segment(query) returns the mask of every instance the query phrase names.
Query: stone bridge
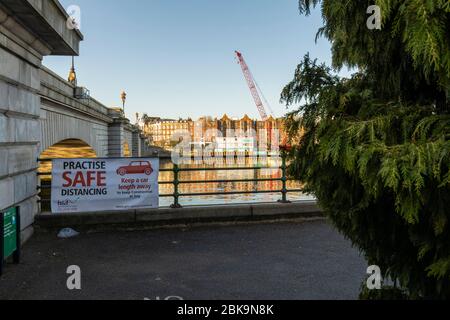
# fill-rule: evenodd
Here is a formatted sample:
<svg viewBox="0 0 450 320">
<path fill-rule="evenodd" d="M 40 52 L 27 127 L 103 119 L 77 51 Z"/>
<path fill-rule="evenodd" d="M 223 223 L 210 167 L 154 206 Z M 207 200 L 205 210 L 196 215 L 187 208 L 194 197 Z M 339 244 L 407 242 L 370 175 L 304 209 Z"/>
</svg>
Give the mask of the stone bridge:
<svg viewBox="0 0 450 320">
<path fill-rule="evenodd" d="M 57 0 L 0 0 L 0 212 L 15 205 L 20 207 L 22 226 L 22 241 L 28 239 L 33 232 L 34 216 L 39 213 L 37 190 L 37 177 L 38 159 L 49 148 L 67 140 L 79 141 L 92 149 L 97 157 L 141 156 L 149 149 L 146 140 L 137 127 L 130 124 L 121 112 L 109 108 L 92 98 L 77 99 L 75 95 L 75 87 L 42 65 L 43 57 L 49 55 L 62 55 L 71 56 L 79 54 L 79 45 L 84 36 L 77 30 L 68 29 L 66 25 L 68 15 Z"/>
<path fill-rule="evenodd" d="M 97 157 L 124 157 L 131 156 L 140 157 L 145 151 L 146 141 L 139 128 L 130 124 L 128 119 L 123 118 L 122 113 L 114 109 L 108 108 L 93 98 L 83 99 L 74 98 L 74 86 L 61 78 L 45 67 L 40 68 L 40 113 L 39 117 L 40 127 L 40 143 L 39 148 L 40 154 L 61 141 L 70 140 L 79 140 L 84 142 L 94 150 Z"/>
</svg>

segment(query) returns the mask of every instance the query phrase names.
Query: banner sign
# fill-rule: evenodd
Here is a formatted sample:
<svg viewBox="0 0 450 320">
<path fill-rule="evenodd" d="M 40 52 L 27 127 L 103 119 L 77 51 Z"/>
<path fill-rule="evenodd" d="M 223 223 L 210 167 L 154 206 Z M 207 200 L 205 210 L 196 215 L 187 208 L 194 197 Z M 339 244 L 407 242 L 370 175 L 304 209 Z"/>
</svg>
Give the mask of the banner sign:
<svg viewBox="0 0 450 320">
<path fill-rule="evenodd" d="M 56 159 L 52 161 L 52 182 L 51 203 L 52 213 L 70 213 L 136 209 L 159 208 L 159 190 L 158 186 L 159 166 L 159 159 L 155 158 L 144 159 L 140 158 L 125 158 L 113 159 Z"/>
</svg>

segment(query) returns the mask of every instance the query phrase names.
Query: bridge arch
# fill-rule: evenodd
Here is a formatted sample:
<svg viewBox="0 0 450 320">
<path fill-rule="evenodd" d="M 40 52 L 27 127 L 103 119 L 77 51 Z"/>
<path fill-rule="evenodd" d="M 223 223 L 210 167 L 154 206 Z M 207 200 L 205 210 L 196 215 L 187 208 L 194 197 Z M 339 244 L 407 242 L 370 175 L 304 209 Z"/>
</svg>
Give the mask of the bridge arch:
<svg viewBox="0 0 450 320">
<path fill-rule="evenodd" d="M 44 160 L 40 162 L 38 172 L 42 173 L 42 174 L 51 172 L 51 162 L 47 159 L 70 158 L 97 158 L 97 155 L 95 151 L 89 144 L 82 140 L 78 139 L 66 139 L 55 144 L 51 146 L 42 152 L 39 157 L 39 158 Z"/>
<path fill-rule="evenodd" d="M 128 142 L 124 142 L 123 145 L 123 156 L 126 157 L 131 157 L 132 155 L 130 148 L 130 146 Z"/>
<path fill-rule="evenodd" d="M 50 199 L 50 193 L 52 164 L 51 159 L 66 158 L 97 158 L 97 154 L 93 148 L 89 144 L 82 140 L 78 139 L 66 139 L 52 145 L 42 152 L 39 157 L 40 159 L 38 170 L 40 181 L 41 191 L 40 189 L 39 195 L 41 198 Z M 50 202 L 45 202 L 41 204 L 41 211 L 50 211 Z"/>
<path fill-rule="evenodd" d="M 40 121 L 41 121 L 41 137 L 40 152 L 43 152 L 62 141 L 71 140 L 80 140 L 92 147 L 97 157 L 104 157 L 108 156 L 108 123 L 99 120 L 85 115 L 81 115 L 74 111 L 65 109 L 62 105 L 55 105 L 46 101 L 42 106 Z"/>
<path fill-rule="evenodd" d="M 96 158 L 97 154 L 93 147 L 83 140 L 75 138 L 65 139 L 58 142 L 49 147 L 40 154 L 40 158 Z"/>
</svg>

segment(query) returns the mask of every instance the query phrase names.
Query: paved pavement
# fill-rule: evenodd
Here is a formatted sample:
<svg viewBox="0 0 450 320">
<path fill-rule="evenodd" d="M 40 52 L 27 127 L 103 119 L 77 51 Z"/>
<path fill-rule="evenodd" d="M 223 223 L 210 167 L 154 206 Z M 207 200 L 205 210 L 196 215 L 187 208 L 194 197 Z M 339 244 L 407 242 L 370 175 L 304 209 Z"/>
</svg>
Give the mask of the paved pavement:
<svg viewBox="0 0 450 320">
<path fill-rule="evenodd" d="M 112 232 L 81 235 L 73 239 L 59 240 L 52 234 L 37 234 L 24 248 L 22 265 L 17 266 L 8 265 L 5 274 L 0 280 L 0 299 L 158 299 L 163 299 L 169 295 L 189 299 L 357 299 L 360 285 L 364 278 L 367 264 L 352 245 L 323 220 L 299 223 L 291 222 L 225 226 L 208 226 L 189 229 L 165 229 L 135 232 Z M 67 275 L 66 270 L 69 265 L 78 265 L 81 269 L 82 287 L 81 291 L 69 291 L 66 286 Z"/>
</svg>

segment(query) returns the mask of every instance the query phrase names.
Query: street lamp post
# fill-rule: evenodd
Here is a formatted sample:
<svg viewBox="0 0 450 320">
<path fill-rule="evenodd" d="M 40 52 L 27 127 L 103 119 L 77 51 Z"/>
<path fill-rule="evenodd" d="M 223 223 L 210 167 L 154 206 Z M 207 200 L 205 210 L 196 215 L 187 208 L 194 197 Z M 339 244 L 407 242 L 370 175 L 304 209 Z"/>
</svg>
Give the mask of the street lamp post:
<svg viewBox="0 0 450 320">
<path fill-rule="evenodd" d="M 127 95 L 125 91 L 122 91 L 121 96 L 121 98 L 123 106 L 123 111 L 125 117 L 125 106 Z"/>
<path fill-rule="evenodd" d="M 72 56 L 72 64 L 69 75 L 68 80 L 68 81 L 76 87 L 77 85 L 77 78 L 75 69 L 74 56 Z"/>
</svg>

